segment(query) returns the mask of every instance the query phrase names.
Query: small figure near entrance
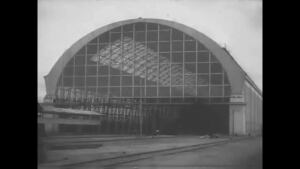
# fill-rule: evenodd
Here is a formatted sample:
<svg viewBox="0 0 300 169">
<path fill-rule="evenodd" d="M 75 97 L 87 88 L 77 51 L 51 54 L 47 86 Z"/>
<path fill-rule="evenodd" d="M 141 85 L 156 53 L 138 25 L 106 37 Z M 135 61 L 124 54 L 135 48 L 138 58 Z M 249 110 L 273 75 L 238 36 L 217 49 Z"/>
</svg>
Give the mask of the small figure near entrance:
<svg viewBox="0 0 300 169">
<path fill-rule="evenodd" d="M 152 139 L 154 136 L 158 136 L 160 131 L 158 129 L 154 131 L 156 132 L 153 133 Z"/>
</svg>

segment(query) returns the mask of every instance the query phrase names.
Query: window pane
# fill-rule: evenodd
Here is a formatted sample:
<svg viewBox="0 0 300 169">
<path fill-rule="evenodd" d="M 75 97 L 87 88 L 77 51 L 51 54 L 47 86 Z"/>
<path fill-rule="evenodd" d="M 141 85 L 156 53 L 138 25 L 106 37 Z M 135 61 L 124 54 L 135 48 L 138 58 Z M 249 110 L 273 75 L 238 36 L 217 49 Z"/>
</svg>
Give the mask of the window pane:
<svg viewBox="0 0 300 169">
<path fill-rule="evenodd" d="M 197 42 L 198 47 L 197 45 L 198 52 L 200 50 L 206 50 L 206 47 L 202 44 L 199 42 Z"/>
<path fill-rule="evenodd" d="M 185 57 L 185 62 L 196 62 L 196 53 L 194 52 L 186 52 L 184 53 Z"/>
<path fill-rule="evenodd" d="M 211 57 L 211 62 L 215 62 L 219 63 L 218 59 L 212 54 Z"/>
<path fill-rule="evenodd" d="M 99 36 L 99 43 L 108 43 L 109 41 L 109 33 L 107 32 Z"/>
<path fill-rule="evenodd" d="M 185 41 L 185 51 L 196 51 L 196 41 Z"/>
<path fill-rule="evenodd" d="M 121 39 L 121 33 L 111 33 L 111 42 L 114 42 Z"/>
<path fill-rule="evenodd" d="M 120 86 L 120 76 L 111 76 L 110 79 L 110 85 L 113 86 Z"/>
<path fill-rule="evenodd" d="M 198 73 L 209 73 L 209 63 L 198 63 Z"/>
<path fill-rule="evenodd" d="M 198 92 L 197 90 L 198 94 L 198 96 L 201 97 L 208 97 L 209 95 L 209 87 L 207 86 L 198 86 L 197 88 Z"/>
<path fill-rule="evenodd" d="M 196 75 L 194 74 L 190 75 L 185 75 L 184 84 L 187 85 L 196 85 Z"/>
<path fill-rule="evenodd" d="M 87 54 L 93 54 L 97 53 L 97 44 L 91 44 L 87 45 Z"/>
<path fill-rule="evenodd" d="M 172 87 L 171 90 L 171 96 L 183 96 L 183 87 L 181 86 L 175 86 L 177 87 Z"/>
<path fill-rule="evenodd" d="M 122 76 L 122 86 L 131 86 L 132 84 L 132 76 Z"/>
<path fill-rule="evenodd" d="M 132 87 L 122 87 L 122 96 L 125 97 L 132 97 Z"/>
<path fill-rule="evenodd" d="M 85 56 L 83 55 L 76 55 L 75 58 L 75 65 L 84 65 L 85 63 Z"/>
<path fill-rule="evenodd" d="M 113 32 L 121 32 L 121 26 L 114 28 L 110 31 Z"/>
<path fill-rule="evenodd" d="M 183 51 L 183 42 L 181 41 L 178 42 L 177 40 L 176 42 L 172 42 L 172 51 L 181 51 L 179 52 Z"/>
<path fill-rule="evenodd" d="M 110 67 L 110 74 L 113 75 L 120 75 L 120 73 L 121 73 L 119 69 L 117 69 Z"/>
<path fill-rule="evenodd" d="M 224 96 L 230 96 L 231 94 L 231 87 L 229 86 L 224 86 Z"/>
<path fill-rule="evenodd" d="M 72 76 L 73 75 L 73 71 L 74 67 L 72 66 L 67 66 L 64 68 L 63 75 L 66 76 Z"/>
<path fill-rule="evenodd" d="M 75 77 L 75 87 L 84 87 L 85 78 L 83 77 Z"/>
<path fill-rule="evenodd" d="M 147 23 L 147 30 L 158 30 L 158 24 L 152 23 Z"/>
<path fill-rule="evenodd" d="M 197 85 L 208 85 L 209 83 L 209 75 L 207 74 L 205 75 L 198 75 L 198 80 Z"/>
<path fill-rule="evenodd" d="M 128 24 L 126 25 L 123 26 L 123 31 L 133 31 L 133 24 Z"/>
<path fill-rule="evenodd" d="M 183 53 L 172 53 L 172 62 L 175 63 L 182 63 L 183 61 Z"/>
<path fill-rule="evenodd" d="M 185 67 L 184 71 L 185 69 L 185 74 L 197 73 L 196 72 L 196 64 L 192 63 L 187 63 L 186 62 Z"/>
<path fill-rule="evenodd" d="M 171 78 L 171 82 L 172 86 L 175 85 L 183 85 L 183 76 L 181 75 L 174 75 L 176 76 L 172 75 Z"/>
<path fill-rule="evenodd" d="M 98 94 L 101 96 L 107 96 L 108 94 L 108 89 L 106 86 L 105 88 L 101 87 L 103 88 L 98 88 Z"/>
<path fill-rule="evenodd" d="M 159 30 L 169 30 L 171 28 L 165 25 L 161 25 L 160 23 L 159 28 Z"/>
<path fill-rule="evenodd" d="M 72 57 L 70 61 L 65 65 L 67 66 L 74 66 L 74 57 Z"/>
<path fill-rule="evenodd" d="M 211 78 L 210 81 L 211 79 L 211 84 L 223 84 L 223 78 L 222 74 L 211 74 Z"/>
<path fill-rule="evenodd" d="M 209 62 L 209 52 L 198 52 L 197 58 L 198 60 L 198 62 Z"/>
<path fill-rule="evenodd" d="M 143 87 L 134 87 L 134 97 L 141 97 L 145 96 L 145 90 L 144 92 L 145 88 Z"/>
<path fill-rule="evenodd" d="M 64 87 L 72 87 L 73 85 L 73 78 L 71 77 L 64 77 L 63 80 Z"/>
<path fill-rule="evenodd" d="M 145 40 L 145 34 L 146 36 L 145 32 L 135 32 L 135 40 L 137 41 L 144 42 Z"/>
<path fill-rule="evenodd" d="M 183 33 L 182 32 L 175 29 L 172 29 L 172 40 L 183 40 Z"/>
<path fill-rule="evenodd" d="M 212 63 L 211 66 L 211 72 L 214 73 L 222 73 L 222 67 L 220 63 Z"/>
<path fill-rule="evenodd" d="M 184 86 L 184 96 L 196 96 L 196 86 Z"/>
<path fill-rule="evenodd" d="M 108 86 L 108 77 L 106 76 L 102 76 L 104 77 L 98 77 L 98 85 L 101 86 Z"/>
<path fill-rule="evenodd" d="M 170 31 L 159 31 L 159 40 L 162 41 L 170 41 Z"/>
<path fill-rule="evenodd" d="M 147 41 L 158 41 L 158 32 L 156 31 L 150 31 L 152 32 L 147 32 Z"/>
<path fill-rule="evenodd" d="M 89 86 L 96 86 L 97 84 L 97 77 L 93 76 L 95 77 L 87 77 L 86 81 L 87 80 L 86 82 L 88 87 Z"/>
<path fill-rule="evenodd" d="M 230 84 L 226 73 L 224 73 L 224 84 L 229 85 Z"/>
<path fill-rule="evenodd" d="M 89 66 L 85 67 L 87 68 L 87 76 L 92 75 L 96 75 L 97 73 L 97 67 L 95 66 Z"/>
<path fill-rule="evenodd" d="M 151 50 L 153 52 L 157 52 L 158 50 L 158 43 L 156 42 L 150 42 L 147 44 L 148 50 Z"/>
<path fill-rule="evenodd" d="M 170 50 L 170 43 L 168 42 L 160 42 L 159 44 L 159 48 L 160 52 L 169 52 Z"/>
<path fill-rule="evenodd" d="M 211 96 L 223 96 L 223 86 L 211 86 Z"/>
<path fill-rule="evenodd" d="M 85 55 L 86 51 L 85 52 L 86 47 L 85 46 L 81 48 L 76 54 L 77 55 Z"/>
<path fill-rule="evenodd" d="M 75 69 L 75 76 L 84 76 L 85 74 L 85 67 L 83 66 L 76 66 Z"/>
<path fill-rule="evenodd" d="M 120 95 L 120 87 L 111 87 L 109 88 L 110 90 L 110 95 L 112 96 L 119 97 Z"/>
<path fill-rule="evenodd" d="M 171 71 L 172 75 L 178 75 L 179 74 L 180 75 L 181 74 L 182 76 L 183 72 L 183 64 L 172 64 L 171 67 Z"/>
<path fill-rule="evenodd" d="M 170 94 L 170 88 L 168 87 L 159 87 L 159 96 L 168 96 L 169 98 Z"/>
<path fill-rule="evenodd" d="M 137 86 L 141 86 L 145 84 L 145 80 L 144 79 L 137 76 L 134 76 L 134 85 Z"/>
<path fill-rule="evenodd" d="M 98 69 L 98 74 L 101 75 L 108 75 L 108 66 L 99 66 Z"/>
<path fill-rule="evenodd" d="M 159 62 L 162 63 L 169 63 L 170 61 L 170 53 L 161 53 L 159 54 L 160 58 L 159 56 Z"/>
<path fill-rule="evenodd" d="M 93 60 L 95 59 L 93 58 L 97 56 L 93 55 L 87 55 L 87 65 L 97 65 L 97 61 Z"/>
<path fill-rule="evenodd" d="M 157 87 L 146 87 L 146 96 L 153 97 L 157 96 Z"/>
<path fill-rule="evenodd" d="M 140 23 L 135 23 L 135 31 L 145 31 L 145 27 L 146 29 L 145 24 L 146 23 L 138 22 Z"/>
</svg>

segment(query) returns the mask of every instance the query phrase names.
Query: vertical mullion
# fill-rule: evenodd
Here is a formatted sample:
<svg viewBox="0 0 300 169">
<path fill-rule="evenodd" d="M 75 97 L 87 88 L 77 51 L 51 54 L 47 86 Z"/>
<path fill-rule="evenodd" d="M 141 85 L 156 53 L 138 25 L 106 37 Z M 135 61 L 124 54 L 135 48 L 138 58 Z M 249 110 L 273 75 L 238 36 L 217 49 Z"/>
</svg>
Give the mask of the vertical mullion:
<svg viewBox="0 0 300 169">
<path fill-rule="evenodd" d="M 158 59 L 157 57 L 158 61 L 158 63 L 157 67 L 158 65 L 157 80 L 157 97 L 159 97 L 159 94 L 160 90 L 159 92 L 160 84 L 160 65 L 161 67 L 160 62 L 160 52 L 159 45 L 160 39 L 159 41 L 160 37 L 159 24 L 157 24 L 158 26 L 157 33 L 158 33 L 157 37 L 158 35 L 157 46 L 157 53 Z"/>
<path fill-rule="evenodd" d="M 110 99 L 111 94 L 110 90 L 111 86 L 110 81 L 111 76 L 110 72 L 111 66 L 111 53 L 112 53 L 111 49 L 112 51 L 111 46 L 111 32 L 110 31 L 108 32 L 109 38 L 109 43 L 108 41 L 109 49 L 109 56 L 108 71 L 108 88 L 107 86 L 108 94 L 108 99 Z"/>
<path fill-rule="evenodd" d="M 208 82 L 209 88 L 209 97 L 208 95 L 209 99 L 209 105 L 211 102 L 211 53 L 209 50 L 209 74 L 208 79 L 209 77 L 209 84 Z"/>
<path fill-rule="evenodd" d="M 85 55 L 85 62 L 84 67 L 85 73 L 84 77 L 85 75 L 84 80 L 84 93 L 85 97 L 81 96 L 81 102 L 84 100 L 88 101 L 87 100 L 87 86 L 86 88 L 87 81 L 86 83 L 87 79 L 87 76 L 86 78 L 87 74 L 87 46 L 86 44 Z M 82 95 L 82 92 L 81 93 Z"/>
<path fill-rule="evenodd" d="M 183 98 L 185 98 L 185 73 L 184 75 L 185 69 L 185 63 L 184 58 L 181 58 L 183 59 L 183 63 L 182 61 L 183 65 L 183 71 L 182 69 L 183 78 L 182 76 L 183 79 Z M 183 57 L 184 57 L 185 51 L 185 35 L 183 32 Z"/>
<path fill-rule="evenodd" d="M 99 71 L 98 73 L 99 66 L 100 56 L 100 52 L 98 55 L 99 49 L 99 44 L 100 46 L 99 38 L 97 38 L 97 50 L 96 54 L 98 54 L 96 56 L 98 57 L 98 61 L 96 63 L 96 98 L 98 98 L 98 90 L 99 86 L 97 85 L 99 85 L 98 81 Z"/>
<path fill-rule="evenodd" d="M 170 97 L 172 97 L 172 92 L 171 94 L 172 90 L 172 67 L 171 66 L 173 65 L 171 65 L 173 53 L 172 50 L 172 30 L 173 30 L 171 27 L 169 31 L 170 37 L 169 41 L 170 39 L 170 52 L 169 50 L 170 57 L 169 66 L 170 70 L 169 68 L 170 78 Z M 171 103 L 171 100 L 170 101 Z"/>
<path fill-rule="evenodd" d="M 194 42 L 196 43 L 196 56 L 195 54 L 196 59 L 195 57 L 196 63 L 196 73 L 195 71 L 196 77 L 196 98 L 198 95 L 198 41 Z"/>
</svg>

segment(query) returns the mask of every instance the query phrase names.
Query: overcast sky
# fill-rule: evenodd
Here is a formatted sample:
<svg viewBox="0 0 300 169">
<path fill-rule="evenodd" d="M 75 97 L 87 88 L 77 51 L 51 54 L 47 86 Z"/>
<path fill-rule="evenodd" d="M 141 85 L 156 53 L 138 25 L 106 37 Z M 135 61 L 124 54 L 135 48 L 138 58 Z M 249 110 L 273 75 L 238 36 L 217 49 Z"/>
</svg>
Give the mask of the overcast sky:
<svg viewBox="0 0 300 169">
<path fill-rule="evenodd" d="M 144 18 L 155 18 L 175 21 L 184 24 L 197 30 L 203 33 L 221 45 L 225 45 L 235 59 L 254 81 L 262 90 L 262 2 L 259 0 L 38 0 L 38 97 L 40 101 L 45 95 L 45 84 L 43 76 L 47 75 L 55 63 L 63 53 L 67 49 L 74 43 L 88 33 L 98 28 L 114 22 L 141 17 Z"/>
</svg>

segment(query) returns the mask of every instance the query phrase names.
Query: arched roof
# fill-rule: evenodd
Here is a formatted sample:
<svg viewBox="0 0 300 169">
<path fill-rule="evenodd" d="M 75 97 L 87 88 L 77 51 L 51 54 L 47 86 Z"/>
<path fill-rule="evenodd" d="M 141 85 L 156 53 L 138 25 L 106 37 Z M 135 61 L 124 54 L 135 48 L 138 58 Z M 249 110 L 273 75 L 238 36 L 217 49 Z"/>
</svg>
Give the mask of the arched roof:
<svg viewBox="0 0 300 169">
<path fill-rule="evenodd" d="M 227 52 L 214 41 L 202 33 L 194 29 L 179 23 L 172 21 L 157 19 L 140 18 L 136 19 L 133 19 L 116 22 L 102 27 L 95 30 L 86 35 L 75 43 L 68 49 L 62 55 L 52 68 L 49 74 L 45 76 L 47 95 L 54 95 L 59 78 L 65 66 L 72 57 L 85 45 L 90 41 L 102 34 L 112 29 L 123 25 L 140 22 L 155 23 L 165 25 L 179 30 L 199 41 L 201 43 L 209 50 L 211 51 L 220 62 L 226 72 L 231 86 L 231 90 L 233 95 L 238 95 L 242 94 L 242 90 L 245 78 L 245 74 L 239 66 Z"/>
</svg>

